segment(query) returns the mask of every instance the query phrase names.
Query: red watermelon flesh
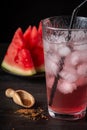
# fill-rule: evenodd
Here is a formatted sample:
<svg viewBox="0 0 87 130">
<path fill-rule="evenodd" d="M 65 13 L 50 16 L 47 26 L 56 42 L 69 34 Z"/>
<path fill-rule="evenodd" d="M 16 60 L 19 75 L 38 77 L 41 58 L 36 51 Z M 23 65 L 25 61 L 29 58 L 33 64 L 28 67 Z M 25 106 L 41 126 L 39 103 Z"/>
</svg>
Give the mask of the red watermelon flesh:
<svg viewBox="0 0 87 130">
<path fill-rule="evenodd" d="M 24 38 L 26 42 L 26 47 L 31 50 L 35 47 L 37 46 L 38 40 L 38 34 L 36 26 L 30 27 L 32 26 L 29 26 L 24 33 Z"/>
<path fill-rule="evenodd" d="M 36 73 L 36 70 L 35 70 L 31 55 L 29 50 L 25 48 L 25 43 L 26 43 L 24 39 L 22 29 L 20 28 L 18 28 L 15 33 L 11 42 L 8 48 L 5 56 L 2 62 L 1 66 L 10 72 L 15 74 L 17 75 L 21 75 L 25 76 L 32 75 Z"/>
<path fill-rule="evenodd" d="M 28 43 L 29 43 L 29 41 L 31 33 L 32 28 L 31 25 L 26 29 L 26 30 L 23 35 L 26 43 L 25 42 L 25 47 L 28 49 L 30 49 L 30 47 Z"/>
<path fill-rule="evenodd" d="M 42 23 L 40 21 L 38 28 L 38 30 L 39 40 L 42 40 Z"/>
<path fill-rule="evenodd" d="M 44 72 L 44 61 L 43 48 L 40 46 L 36 47 L 35 49 L 33 49 L 31 53 L 34 64 L 35 68 L 37 72 Z"/>
<path fill-rule="evenodd" d="M 29 28 L 27 29 L 26 30 L 24 34 L 24 38 L 28 40 L 25 41 L 27 41 L 27 45 L 30 51 L 34 64 L 35 68 L 37 72 L 43 72 L 44 70 L 44 57 L 43 48 L 42 33 L 42 25 L 40 21 L 39 26 L 37 30 L 36 26 L 34 26 L 31 28 L 31 32 Z M 26 34 L 27 31 L 27 36 Z"/>
</svg>

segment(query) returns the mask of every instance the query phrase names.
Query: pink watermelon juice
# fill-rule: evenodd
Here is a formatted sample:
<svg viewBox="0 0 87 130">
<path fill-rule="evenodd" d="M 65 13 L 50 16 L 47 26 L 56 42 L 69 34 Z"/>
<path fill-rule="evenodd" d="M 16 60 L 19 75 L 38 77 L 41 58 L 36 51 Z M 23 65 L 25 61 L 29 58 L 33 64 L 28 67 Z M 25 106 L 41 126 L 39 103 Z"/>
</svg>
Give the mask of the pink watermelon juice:
<svg viewBox="0 0 87 130">
<path fill-rule="evenodd" d="M 87 95 L 87 84 L 82 83 L 84 84 L 83 85 L 80 83 L 84 81 L 80 81 L 78 80 L 76 84 L 78 84 L 78 86 L 76 90 L 75 90 L 71 93 L 63 93 L 57 89 L 56 90 L 53 100 L 53 102 L 51 106 L 49 105 L 49 109 L 51 109 L 51 110 L 56 112 L 57 113 L 63 113 L 65 114 L 70 113 L 74 113 L 84 110 L 82 109 L 86 109 Z M 48 85 L 47 88 L 48 104 L 50 100 L 50 94 L 51 96 L 53 82 L 49 80 L 51 79 L 50 78 L 50 75 L 47 76 L 47 77 L 47 81 L 48 83 L 50 81 L 50 82 L 50 85 L 49 83 L 46 84 Z M 83 79 L 87 82 L 87 78 Z M 53 78 L 55 78 L 54 76 Z"/>
<path fill-rule="evenodd" d="M 63 44 L 64 45 L 59 46 L 57 51 L 56 51 L 58 44 L 56 47 L 56 43 L 53 48 L 51 43 L 50 47 L 49 45 L 50 50 L 48 52 L 48 45 L 47 41 L 44 41 L 45 44 L 46 42 L 45 51 L 45 60 L 46 78 L 47 94 L 48 102 L 48 106 L 49 114 L 54 117 L 58 114 L 63 115 L 63 114 L 74 115 L 74 119 L 80 118 L 80 116 L 83 117 L 86 109 L 87 97 L 87 60 L 86 62 L 87 56 L 87 44 L 83 45 L 82 43 L 82 46 L 80 41 L 80 45 L 78 47 L 75 45 L 72 46 L 73 49 L 72 50 L 67 46 Z M 83 111 L 82 116 L 81 114 L 78 118 L 77 113 L 81 113 L 79 112 Z M 72 44 L 74 44 L 73 42 Z"/>
<path fill-rule="evenodd" d="M 54 117 L 58 114 L 62 115 L 66 114 L 71 116 L 74 115 L 74 119 L 80 118 L 80 116 L 83 117 L 86 109 L 87 97 L 87 60 L 86 62 L 87 56 L 87 43 L 86 43 L 83 41 L 79 41 L 78 45 L 75 44 L 77 43 L 66 43 L 60 44 L 50 43 L 50 44 L 46 41 L 44 39 L 45 46 L 44 44 L 45 57 L 45 61 L 46 79 L 47 92 L 48 104 L 48 108 L 50 115 Z M 80 115 L 76 114 L 81 112 L 83 111 L 84 112 Z M 72 45 L 72 50 L 71 48 L 68 44 Z M 54 46 L 52 45 L 54 44 Z M 70 116 L 69 118 L 71 118 Z M 86 44 L 83 44 L 84 43 Z"/>
</svg>

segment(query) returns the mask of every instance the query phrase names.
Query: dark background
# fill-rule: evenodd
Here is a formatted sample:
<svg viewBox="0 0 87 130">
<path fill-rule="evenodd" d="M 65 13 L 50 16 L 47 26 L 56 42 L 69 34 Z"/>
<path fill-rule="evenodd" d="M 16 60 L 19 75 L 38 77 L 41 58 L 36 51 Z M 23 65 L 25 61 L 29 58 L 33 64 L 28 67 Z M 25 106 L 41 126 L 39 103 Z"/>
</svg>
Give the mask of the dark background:
<svg viewBox="0 0 87 130">
<path fill-rule="evenodd" d="M 38 26 L 39 21 L 44 18 L 56 15 L 71 15 L 74 8 L 82 2 L 84 0 L 53 0 L 47 1 L 41 0 L 39 3 L 39 0 L 10 0 L 3 0 L 0 4 L 0 43 L 4 43 L 8 42 L 8 44 L 11 40 L 14 34 L 14 33 L 19 26 L 21 27 L 23 31 L 30 25 L 34 25 Z M 78 15 L 83 16 L 87 16 L 87 2 L 81 9 L 80 11 L 79 9 Z"/>
</svg>

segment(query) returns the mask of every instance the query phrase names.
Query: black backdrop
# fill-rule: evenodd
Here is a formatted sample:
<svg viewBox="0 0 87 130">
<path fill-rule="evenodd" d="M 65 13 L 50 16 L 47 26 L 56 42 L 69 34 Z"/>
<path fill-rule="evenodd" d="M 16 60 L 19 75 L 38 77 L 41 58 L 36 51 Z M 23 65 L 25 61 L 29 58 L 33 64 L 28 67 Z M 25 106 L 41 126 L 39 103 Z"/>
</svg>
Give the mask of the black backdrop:
<svg viewBox="0 0 87 130">
<path fill-rule="evenodd" d="M 41 0 L 39 3 L 39 0 L 7 0 L 3 0 L 0 4 L 0 43 L 3 42 L 3 43 L 10 42 L 16 29 L 20 26 L 23 30 L 24 31 L 30 24 L 38 26 L 39 21 L 44 18 L 56 15 L 71 15 L 72 12 L 75 7 L 83 1 L 84 0 L 54 0 L 50 1 L 46 0 L 47 1 Z M 79 9 L 78 15 L 83 16 L 87 16 L 87 2 L 81 9 L 80 11 Z"/>
</svg>

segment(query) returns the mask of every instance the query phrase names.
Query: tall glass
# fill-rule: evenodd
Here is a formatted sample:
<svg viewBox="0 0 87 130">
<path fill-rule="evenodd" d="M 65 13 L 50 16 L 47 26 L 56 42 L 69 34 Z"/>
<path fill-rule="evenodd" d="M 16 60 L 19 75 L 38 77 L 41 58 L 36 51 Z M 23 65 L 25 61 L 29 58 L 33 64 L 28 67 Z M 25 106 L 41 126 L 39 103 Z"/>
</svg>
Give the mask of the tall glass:
<svg viewBox="0 0 87 130">
<path fill-rule="evenodd" d="M 47 98 L 48 106 L 48 111 L 50 115 L 54 118 L 62 119 L 67 120 L 76 120 L 85 117 L 86 112 L 87 94 L 87 18 L 83 17 L 76 17 L 76 18 L 73 25 L 73 29 L 69 29 L 70 19 L 72 19 L 68 16 L 55 16 L 53 17 L 47 18 L 43 20 L 42 21 L 43 42 L 44 48 L 45 68 L 46 78 Z"/>
</svg>

